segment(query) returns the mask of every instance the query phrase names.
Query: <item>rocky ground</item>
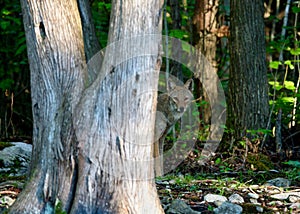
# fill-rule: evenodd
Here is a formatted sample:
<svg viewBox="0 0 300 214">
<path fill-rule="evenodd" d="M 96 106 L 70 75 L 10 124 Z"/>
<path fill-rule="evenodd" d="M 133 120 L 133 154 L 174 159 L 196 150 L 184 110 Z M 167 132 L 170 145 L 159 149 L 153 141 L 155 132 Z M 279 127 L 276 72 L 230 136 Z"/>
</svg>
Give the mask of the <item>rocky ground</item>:
<svg viewBox="0 0 300 214">
<path fill-rule="evenodd" d="M 242 170 L 234 172 L 232 165 L 222 163 L 216 159 L 209 168 L 210 170 L 203 168 L 187 168 L 193 165 L 190 159 L 179 168 L 177 172 L 156 179 L 157 188 L 165 212 L 171 214 L 221 213 L 219 214 L 246 213 L 300 213 L 300 178 L 298 168 L 291 169 L 287 172 L 272 169 L 267 171 L 247 170 L 249 171 Z M 0 214 L 13 204 L 18 195 L 22 190 L 31 152 L 31 145 L 24 143 L 13 143 L 0 146 Z M 213 165 L 214 170 L 211 170 Z"/>
</svg>

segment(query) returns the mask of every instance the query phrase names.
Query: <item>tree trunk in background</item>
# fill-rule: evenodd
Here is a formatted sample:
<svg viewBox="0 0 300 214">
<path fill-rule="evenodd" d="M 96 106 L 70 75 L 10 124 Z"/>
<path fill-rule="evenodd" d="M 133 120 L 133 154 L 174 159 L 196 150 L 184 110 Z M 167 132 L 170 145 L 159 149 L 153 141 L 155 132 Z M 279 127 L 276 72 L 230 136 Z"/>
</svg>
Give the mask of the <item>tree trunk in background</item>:
<svg viewBox="0 0 300 214">
<path fill-rule="evenodd" d="M 94 22 L 92 18 L 91 10 L 89 2 L 89 0 L 78 0 L 78 4 L 81 20 L 83 32 L 84 43 L 85 49 L 86 61 L 88 61 L 96 54 L 101 50 L 95 30 Z"/>
<path fill-rule="evenodd" d="M 240 139 L 246 135 L 246 131 L 249 130 L 265 129 L 267 126 L 268 112 L 269 108 L 268 99 L 267 73 L 265 44 L 264 27 L 264 18 L 263 20 L 264 10 L 263 1 L 257 0 L 232 0 L 230 5 L 231 9 L 230 38 L 231 38 L 230 53 L 231 61 L 229 91 L 229 101 L 228 105 L 229 115 L 229 127 L 234 133 L 235 139 Z"/>
<path fill-rule="evenodd" d="M 203 88 L 203 83 L 207 77 L 204 74 L 203 70 L 208 68 L 203 67 L 203 63 L 201 60 L 202 54 L 208 61 L 212 66 L 207 73 L 217 73 L 217 63 L 216 59 L 217 43 L 217 22 L 218 0 L 211 1 L 205 0 L 197 0 L 195 6 L 193 18 L 193 41 L 197 52 L 199 56 L 198 60 L 199 64 L 197 66 L 197 71 L 194 76 L 198 78 L 195 82 L 197 97 L 201 97 L 201 100 L 206 102 L 206 105 L 201 105 L 199 110 L 200 114 L 200 120 L 204 122 L 204 126 L 210 124 L 211 112 L 211 106 L 208 104 L 213 101 L 211 101 L 212 97 L 208 97 L 206 90 L 206 88 Z M 211 91 L 211 93 L 215 95 L 219 92 L 215 91 Z M 216 82 L 211 84 L 217 84 Z M 218 96 L 212 96 L 216 98 Z"/>
<path fill-rule="evenodd" d="M 172 29 L 170 30 L 181 30 L 181 21 L 182 21 L 181 17 L 180 8 L 180 4 L 179 0 L 170 0 L 170 6 L 171 12 L 170 10 L 172 21 Z M 179 62 L 173 61 L 171 64 L 171 66 L 170 73 L 178 78 L 179 80 L 184 81 L 183 79 L 182 66 Z M 172 49 L 171 53 L 174 55 L 177 55 L 177 57 L 179 58 L 182 56 L 178 56 L 178 54 L 180 54 L 182 50 L 182 48 L 180 44 L 176 44 L 171 47 Z M 181 48 L 180 49 L 180 50 L 177 49 Z"/>
<path fill-rule="evenodd" d="M 31 83 L 34 126 L 33 133 L 33 151 L 30 178 L 27 185 L 11 208 L 9 213 L 56 213 L 57 203 L 68 213 L 163 213 L 155 186 L 151 148 L 153 143 L 158 77 L 160 68 L 162 0 L 134 0 L 125 2 L 118 0 L 113 1 L 109 38 L 109 46 L 106 50 L 100 72 L 95 70 L 96 78 L 88 76 L 85 59 L 82 28 L 77 1 L 73 0 L 67 1 L 33 1 L 21 0 L 31 73 Z M 99 68 L 99 61 L 92 61 L 89 66 Z M 157 34 L 160 36 L 148 37 L 144 34 Z M 125 38 L 132 38 L 120 43 Z"/>
</svg>

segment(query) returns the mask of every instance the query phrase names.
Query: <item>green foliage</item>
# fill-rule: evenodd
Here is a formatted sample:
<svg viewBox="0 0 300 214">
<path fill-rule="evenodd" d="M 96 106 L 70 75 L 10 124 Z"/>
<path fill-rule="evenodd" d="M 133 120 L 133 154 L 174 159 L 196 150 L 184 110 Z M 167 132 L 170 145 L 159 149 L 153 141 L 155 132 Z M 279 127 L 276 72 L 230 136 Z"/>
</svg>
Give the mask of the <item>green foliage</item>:
<svg viewBox="0 0 300 214">
<path fill-rule="evenodd" d="M 55 208 L 54 213 L 57 214 L 65 214 L 68 212 L 64 211 L 63 206 L 61 201 L 57 199 L 55 204 Z"/>
<path fill-rule="evenodd" d="M 251 163 L 251 168 L 255 170 L 262 171 L 267 171 L 273 168 L 274 167 L 272 162 L 268 156 L 259 153 L 257 154 L 249 153 L 247 157 L 247 161 L 250 165 Z"/>
<path fill-rule="evenodd" d="M 224 162 L 219 156 L 215 161 L 215 165 L 219 166 L 220 172 L 227 172 L 232 171 L 232 170 L 227 162 Z"/>
<path fill-rule="evenodd" d="M 2 150 L 7 147 L 13 146 L 14 145 L 9 142 L 1 142 L 0 140 L 0 150 Z"/>
<path fill-rule="evenodd" d="M 300 161 L 294 161 L 290 160 L 286 162 L 284 162 L 282 163 L 292 167 L 292 170 L 288 170 L 286 173 L 287 177 L 291 180 L 296 180 L 300 181 Z"/>
<path fill-rule="evenodd" d="M 109 26 L 110 15 L 111 7 L 111 2 L 109 1 L 94 1 L 92 5 L 91 6 L 92 14 L 96 31 L 96 34 L 99 39 L 99 41 L 101 48 L 103 48 L 107 45 Z"/>
<path fill-rule="evenodd" d="M 0 41 L 0 90 L 2 89 L 3 91 L 12 87 L 15 82 L 13 78 L 15 73 L 23 72 L 21 71 L 27 63 L 26 48 L 25 34 L 23 30 L 23 26 L 21 16 L 21 10 L 19 1 L 11 1 L 5 0 L 3 4 L 4 6 L 0 11 L 0 35 L 2 39 Z"/>
</svg>

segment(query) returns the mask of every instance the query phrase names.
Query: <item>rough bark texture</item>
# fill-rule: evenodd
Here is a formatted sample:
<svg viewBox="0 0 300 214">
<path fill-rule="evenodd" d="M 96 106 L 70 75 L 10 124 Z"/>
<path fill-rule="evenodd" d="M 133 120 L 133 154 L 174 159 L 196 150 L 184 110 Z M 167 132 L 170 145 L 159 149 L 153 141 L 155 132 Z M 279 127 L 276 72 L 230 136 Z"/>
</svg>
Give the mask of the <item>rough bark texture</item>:
<svg viewBox="0 0 300 214">
<path fill-rule="evenodd" d="M 151 146 L 153 141 L 156 104 L 156 94 L 160 64 L 160 37 L 150 38 L 141 36 L 113 46 L 114 42 L 137 35 L 161 33 L 161 20 L 162 2 L 158 0 L 147 1 L 133 0 L 124 2 L 116 0 L 113 4 L 109 41 L 111 46 L 105 54 L 102 68 L 92 82 L 88 77 L 85 59 L 82 29 L 78 6 L 76 0 L 64 1 L 55 0 L 41 1 L 21 0 L 22 5 L 30 65 L 34 125 L 33 136 L 34 148 L 29 182 L 11 209 L 9 213 L 54 213 L 57 202 L 61 203 L 63 209 L 68 213 L 163 213 L 157 193 L 153 177 L 153 168 Z M 99 66 L 95 60 L 92 65 Z M 83 88 L 91 84 L 87 89 Z"/>
<path fill-rule="evenodd" d="M 231 63 L 230 72 L 229 95 L 229 125 L 234 132 L 234 137 L 237 139 L 246 136 L 246 130 L 254 130 L 266 128 L 268 113 L 268 100 L 267 75 L 264 29 L 264 21 L 263 17 L 264 11 L 263 1 L 257 0 L 231 0 L 231 28 L 230 33 L 231 42 L 230 49 Z"/>
<path fill-rule="evenodd" d="M 31 74 L 31 88 L 33 117 L 34 121 L 33 132 L 33 150 L 30 179 L 26 187 L 15 203 L 10 212 L 13 213 L 41 213 L 53 210 L 54 205 L 58 200 L 63 201 L 65 211 L 69 211 L 71 205 L 73 200 L 77 174 L 76 166 L 77 162 L 76 157 L 77 149 L 72 121 L 72 117 L 74 110 L 84 86 L 84 74 L 86 65 L 84 57 L 84 49 L 80 19 L 76 1 L 60 1 L 56 0 L 50 1 L 35 1 L 21 0 L 26 35 Z"/>
<path fill-rule="evenodd" d="M 81 20 L 83 32 L 84 44 L 86 60 L 88 63 L 88 84 L 90 84 L 95 80 L 97 76 L 99 71 L 100 71 L 104 56 L 102 55 L 104 54 L 100 47 L 97 36 L 96 35 L 94 23 L 92 17 L 89 1 L 90 0 L 78 0 L 78 4 Z M 97 62 L 95 63 L 92 62 Z"/>
<path fill-rule="evenodd" d="M 203 87 L 204 78 L 206 78 L 203 71 L 205 68 L 201 59 L 201 55 L 205 56 L 205 57 L 212 66 L 210 71 L 208 73 L 212 72 L 215 73 L 217 72 L 217 63 L 216 59 L 217 43 L 217 37 L 216 33 L 217 29 L 217 18 L 218 4 L 218 0 L 210 1 L 207 0 L 203 1 L 197 0 L 195 5 L 195 9 L 193 17 L 193 37 L 195 45 L 196 50 L 199 56 L 199 65 L 197 66 L 198 70 L 195 74 L 199 81 L 195 81 L 197 94 L 200 98 L 210 104 L 212 98 L 213 97 L 209 97 L 206 91 L 207 89 Z M 205 125 L 210 123 L 211 114 L 211 110 L 209 104 L 199 107 L 200 116 L 200 120 L 204 121 Z M 209 93 L 217 94 L 217 91 L 212 91 Z M 211 84 L 216 84 L 215 82 Z"/>
<path fill-rule="evenodd" d="M 109 38 L 109 43 L 105 53 L 104 63 L 97 79 L 85 93 L 79 106 L 76 119 L 76 132 L 78 137 L 80 150 L 79 178 L 78 189 L 75 200 L 80 202 L 71 210 L 75 213 L 163 213 L 156 190 L 153 178 L 153 168 L 151 146 L 153 140 L 156 105 L 156 91 L 160 64 L 158 56 L 160 47 L 158 39 L 151 42 L 144 34 L 155 34 L 161 32 L 161 18 L 162 4 L 161 0 L 151 1 L 144 1 L 134 0 L 132 1 L 113 1 Z M 149 56 L 149 51 L 156 54 Z M 134 37 L 138 35 L 142 37 Z"/>
</svg>

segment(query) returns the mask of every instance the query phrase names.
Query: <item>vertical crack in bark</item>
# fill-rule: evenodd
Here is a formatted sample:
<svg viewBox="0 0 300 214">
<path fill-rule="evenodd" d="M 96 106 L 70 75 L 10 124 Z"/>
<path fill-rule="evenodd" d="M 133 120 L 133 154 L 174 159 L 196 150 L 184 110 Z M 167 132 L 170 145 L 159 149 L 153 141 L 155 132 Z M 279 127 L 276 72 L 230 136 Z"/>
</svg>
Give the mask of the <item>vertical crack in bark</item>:
<svg viewBox="0 0 300 214">
<path fill-rule="evenodd" d="M 71 182 L 69 195 L 68 200 L 66 203 L 65 209 L 67 213 L 70 213 L 72 206 L 73 206 L 76 193 L 78 180 L 78 158 L 77 154 L 71 155 L 71 161 L 73 165 L 74 163 L 73 170 L 72 178 Z M 77 153 L 77 147 L 75 152 L 76 153 Z"/>
</svg>

